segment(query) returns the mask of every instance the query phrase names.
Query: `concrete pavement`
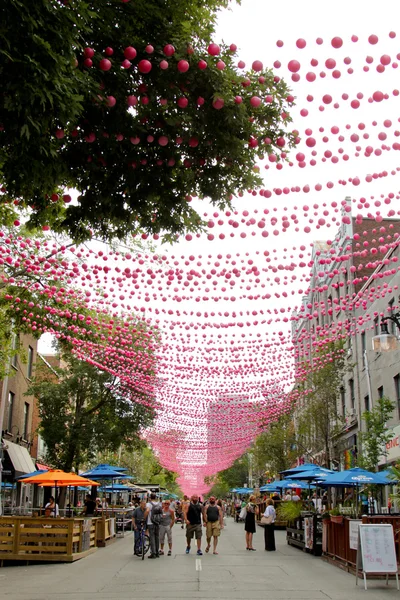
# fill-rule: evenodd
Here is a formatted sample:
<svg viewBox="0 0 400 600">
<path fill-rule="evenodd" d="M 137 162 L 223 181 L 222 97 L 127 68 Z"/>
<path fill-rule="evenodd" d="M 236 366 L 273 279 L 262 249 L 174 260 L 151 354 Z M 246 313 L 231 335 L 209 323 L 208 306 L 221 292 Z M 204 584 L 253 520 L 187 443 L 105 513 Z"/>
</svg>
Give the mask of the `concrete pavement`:
<svg viewBox="0 0 400 600">
<path fill-rule="evenodd" d="M 220 555 L 205 554 L 198 559 L 193 543 L 191 553 L 186 556 L 184 533 L 179 526 L 175 526 L 173 556 L 162 556 L 157 560 L 140 560 L 132 554 L 133 537 L 130 533 L 110 546 L 72 564 L 55 564 L 3 567 L 0 571 L 0 598 L 6 600 L 127 600 L 139 598 L 154 600 L 206 600 L 210 599 L 223 600 L 351 600 L 361 599 L 378 600 L 398 598 L 399 594 L 393 581 L 386 587 L 384 581 L 369 581 L 367 592 L 362 586 L 361 579 L 356 589 L 354 576 L 286 544 L 284 531 L 276 531 L 277 549 L 276 553 L 266 553 L 263 548 L 263 530 L 259 528 L 254 537 L 255 552 L 246 552 L 243 524 L 235 524 L 232 519 L 228 519 L 228 526 L 222 533 L 219 546 Z"/>
</svg>

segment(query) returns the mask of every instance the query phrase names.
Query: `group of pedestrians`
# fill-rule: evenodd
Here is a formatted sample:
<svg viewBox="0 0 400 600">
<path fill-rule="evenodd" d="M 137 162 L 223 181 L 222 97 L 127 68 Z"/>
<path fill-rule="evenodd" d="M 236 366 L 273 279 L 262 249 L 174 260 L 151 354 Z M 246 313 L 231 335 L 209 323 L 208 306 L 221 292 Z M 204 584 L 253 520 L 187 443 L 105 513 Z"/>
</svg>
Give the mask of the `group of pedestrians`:
<svg viewBox="0 0 400 600">
<path fill-rule="evenodd" d="M 218 539 L 224 526 L 222 507 L 217 502 L 216 497 L 210 497 L 208 501 L 202 504 L 198 495 L 194 494 L 189 499 L 185 496 L 180 506 L 182 513 L 183 522 L 182 527 L 186 524 L 186 554 L 190 553 L 192 540 L 196 539 L 197 555 L 202 555 L 202 545 L 203 527 L 205 527 L 207 544 L 205 550 L 206 554 L 210 551 L 212 542 L 214 555 L 218 554 L 217 549 Z M 150 543 L 150 559 L 154 559 L 164 555 L 165 538 L 167 538 L 168 547 L 167 556 L 172 556 L 172 532 L 175 522 L 175 507 L 171 507 L 170 501 L 166 500 L 161 503 L 157 501 L 156 494 L 152 493 L 148 502 L 142 500 L 139 506 L 134 510 L 132 520 L 135 533 L 135 543 L 138 539 L 140 528 L 145 527 L 148 532 Z"/>
</svg>

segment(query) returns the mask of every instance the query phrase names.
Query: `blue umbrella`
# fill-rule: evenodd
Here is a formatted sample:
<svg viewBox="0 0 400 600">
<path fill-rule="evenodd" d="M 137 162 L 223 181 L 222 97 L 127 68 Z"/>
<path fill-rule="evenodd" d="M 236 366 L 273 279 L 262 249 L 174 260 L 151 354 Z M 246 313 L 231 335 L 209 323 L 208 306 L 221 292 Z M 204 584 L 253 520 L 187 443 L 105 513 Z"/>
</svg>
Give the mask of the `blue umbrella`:
<svg viewBox="0 0 400 600">
<path fill-rule="evenodd" d="M 128 491 L 128 492 L 132 491 L 132 487 L 126 486 L 122 484 L 116 484 L 112 486 L 104 486 L 100 488 L 99 487 L 100 491 L 111 492 L 117 492 Z"/>
<path fill-rule="evenodd" d="M 122 472 L 110 467 L 109 465 L 99 465 L 94 468 L 81 475 L 88 478 L 89 478 L 95 481 L 105 479 L 103 480 L 120 479 L 131 479 L 132 477 L 123 473 Z"/>
<path fill-rule="evenodd" d="M 260 492 L 272 492 L 279 491 L 280 488 L 276 487 L 275 482 L 272 482 L 272 483 L 264 485 L 265 486 L 260 487 Z"/>
<path fill-rule="evenodd" d="M 324 480 L 330 475 L 334 474 L 334 471 L 320 467 L 317 466 L 298 473 L 293 477 L 298 480 L 315 481 L 319 481 Z M 288 478 L 292 478 L 289 475 Z"/>
<path fill-rule="evenodd" d="M 333 473 L 324 479 L 320 484 L 322 486 L 331 487 L 347 487 L 372 484 L 383 485 L 388 485 L 389 481 L 380 473 L 375 473 L 357 467 L 347 470 Z"/>
<path fill-rule="evenodd" d="M 23 479 L 31 477 L 45 473 L 47 471 L 43 469 L 42 469 L 26 474 L 24 474 L 16 478 L 18 480 L 23 480 Z"/>
<path fill-rule="evenodd" d="M 293 489 L 297 488 L 302 489 L 307 489 L 308 487 L 304 481 L 300 481 L 288 479 L 283 480 L 278 482 L 275 482 L 275 486 L 279 489 Z M 310 488 L 314 489 L 316 487 L 314 486 L 310 486 Z"/>
<path fill-rule="evenodd" d="M 13 488 L 13 484 L 8 483 L 6 482 L 2 482 L 1 487 L 4 489 L 11 489 Z"/>
<path fill-rule="evenodd" d="M 288 469 L 284 471 L 283 471 L 279 473 L 285 476 L 289 476 L 292 474 L 296 474 L 309 469 L 312 468 L 318 467 L 319 466 L 313 463 L 305 463 L 303 464 L 298 466 L 291 469 Z"/>
<path fill-rule="evenodd" d="M 378 472 L 378 474 L 384 478 L 389 485 L 395 485 L 399 482 L 398 481 L 390 469 L 386 469 L 386 470 Z"/>
</svg>

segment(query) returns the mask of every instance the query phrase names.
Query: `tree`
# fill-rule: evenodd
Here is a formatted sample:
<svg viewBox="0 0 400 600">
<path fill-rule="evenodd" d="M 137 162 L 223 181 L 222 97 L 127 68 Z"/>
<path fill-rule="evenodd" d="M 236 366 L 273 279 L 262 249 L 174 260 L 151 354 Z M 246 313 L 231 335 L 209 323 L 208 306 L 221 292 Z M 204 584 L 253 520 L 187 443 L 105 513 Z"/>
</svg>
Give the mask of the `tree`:
<svg viewBox="0 0 400 600">
<path fill-rule="evenodd" d="M 256 61 L 250 71 L 244 73 L 235 66 L 235 49 L 224 45 L 208 47 L 213 35 L 217 12 L 228 5 L 228 0 L 137 0 L 130 2 L 115 0 L 39 0 L 33 3 L 27 0 L 11 0 L 2 5 L 0 12 L 0 73 L 3 85 L 0 103 L 0 182 L 3 186 L 3 202 L 16 201 L 21 209 L 29 207 L 29 226 L 52 226 L 53 230 L 67 232 L 77 242 L 95 235 L 107 240 L 141 230 L 155 234 L 176 234 L 188 230 L 197 231 L 202 226 L 201 217 L 190 206 L 191 196 L 209 197 L 219 207 L 228 206 L 232 194 L 259 187 L 262 181 L 255 163 L 260 156 L 273 154 L 278 162 L 286 156 L 281 152 L 295 144 L 297 133 L 288 133 L 287 126 L 291 121 L 288 110 L 294 100 L 284 82 Z M 62 191 L 65 186 L 79 190 L 78 201 L 70 203 L 72 197 Z"/>
<path fill-rule="evenodd" d="M 304 398 L 303 405 L 297 407 L 296 424 L 296 438 L 301 444 L 300 449 L 309 447 L 308 454 L 324 453 L 322 462 L 327 466 L 331 465 L 332 440 L 340 431 L 343 425 L 343 416 L 339 414 L 337 402 L 345 368 L 343 353 L 344 340 L 336 341 L 330 341 L 325 344 L 314 354 L 312 363 L 308 366 L 303 365 L 303 370 L 307 371 L 306 379 L 300 383 L 299 387 L 303 389 Z"/>
<path fill-rule="evenodd" d="M 357 462 L 359 466 L 368 470 L 376 471 L 380 460 L 386 453 L 386 445 L 393 436 L 393 432 L 387 429 L 386 423 L 391 416 L 395 405 L 389 398 L 384 396 L 378 399 L 373 409 L 369 411 L 365 411 L 362 416 L 366 426 L 366 431 L 360 431 L 358 435 L 359 439 L 359 452 Z"/>
<path fill-rule="evenodd" d="M 280 416 L 276 421 L 269 424 L 264 432 L 256 439 L 253 450 L 254 460 L 260 472 L 267 472 L 270 477 L 275 476 L 281 471 L 289 468 L 297 458 L 296 437 L 292 412 Z"/>
<path fill-rule="evenodd" d="M 126 391 L 116 377 L 89 364 L 78 360 L 68 352 L 64 352 L 62 356 L 63 367 L 55 369 L 59 380 L 50 375 L 46 367 L 39 368 L 27 393 L 35 396 L 38 400 L 40 421 L 40 433 L 47 447 L 47 459 L 53 466 L 69 472 L 73 468 L 77 469 L 93 460 L 97 452 L 107 450 L 116 451 L 121 444 L 130 449 L 140 446 L 139 431 L 152 424 L 154 416 L 153 410 L 140 404 L 131 402 L 125 395 Z"/>
</svg>

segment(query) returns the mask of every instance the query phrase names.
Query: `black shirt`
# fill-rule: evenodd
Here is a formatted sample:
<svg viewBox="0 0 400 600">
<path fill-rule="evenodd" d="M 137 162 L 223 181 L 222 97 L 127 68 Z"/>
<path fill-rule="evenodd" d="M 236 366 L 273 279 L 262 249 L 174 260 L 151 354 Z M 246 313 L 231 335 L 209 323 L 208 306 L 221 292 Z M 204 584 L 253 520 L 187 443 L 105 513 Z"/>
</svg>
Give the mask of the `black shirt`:
<svg viewBox="0 0 400 600">
<path fill-rule="evenodd" d="M 219 507 L 216 505 L 212 505 L 210 504 L 207 508 L 206 512 L 207 516 L 207 521 L 211 522 L 215 522 L 219 520 Z"/>
<path fill-rule="evenodd" d="M 85 505 L 86 509 L 85 512 L 85 516 L 93 516 L 96 509 L 96 501 L 92 500 L 93 499 L 89 499 L 85 501 Z"/>
<path fill-rule="evenodd" d="M 202 508 L 200 504 L 199 503 L 195 504 L 191 503 L 190 502 L 187 515 L 187 519 L 191 525 L 196 525 L 201 524 L 201 518 Z"/>
</svg>

